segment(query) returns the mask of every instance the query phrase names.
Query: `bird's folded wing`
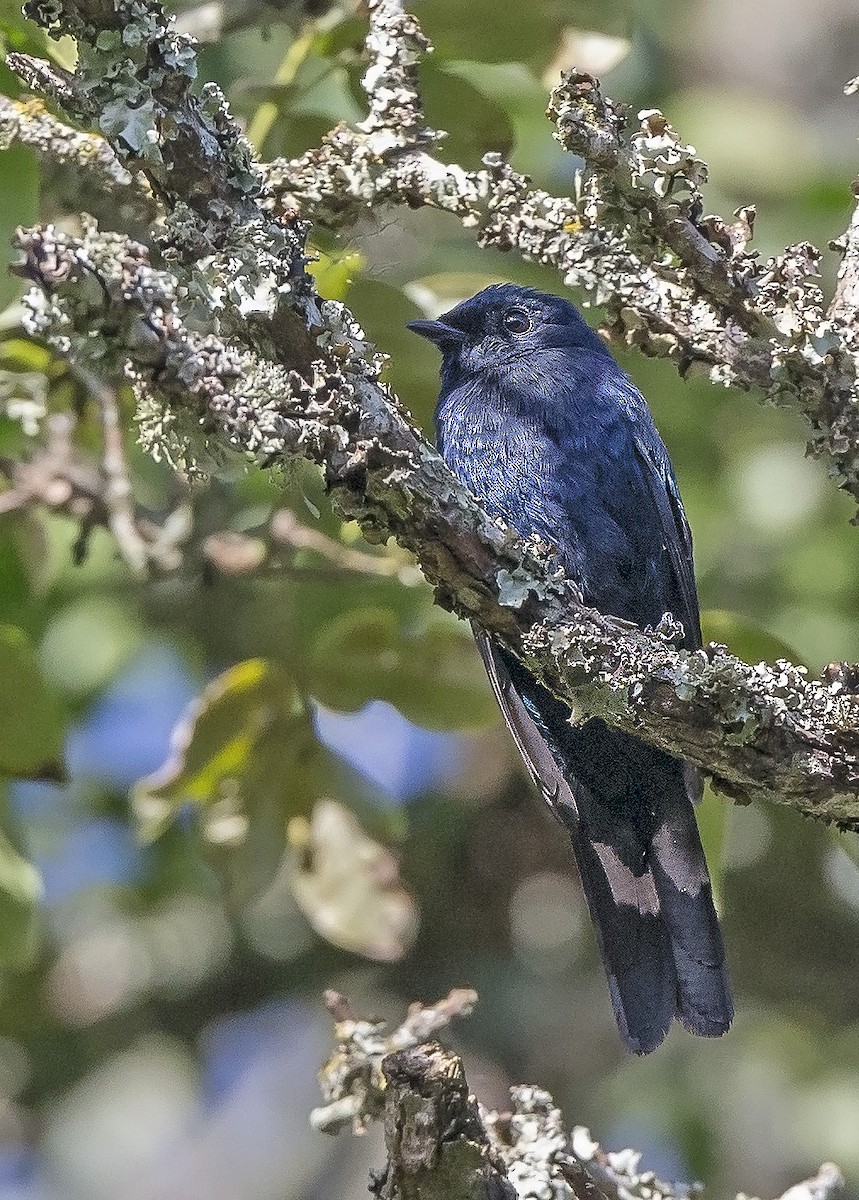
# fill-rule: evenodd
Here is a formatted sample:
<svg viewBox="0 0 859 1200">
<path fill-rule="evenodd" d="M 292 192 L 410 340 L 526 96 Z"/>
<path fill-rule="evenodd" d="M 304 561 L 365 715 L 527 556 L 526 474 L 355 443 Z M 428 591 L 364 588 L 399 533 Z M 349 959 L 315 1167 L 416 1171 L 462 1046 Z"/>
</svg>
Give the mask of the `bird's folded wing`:
<svg viewBox="0 0 859 1200">
<path fill-rule="evenodd" d="M 524 762 L 537 788 L 558 819 L 572 831 L 578 826 L 578 811 L 574 793 L 516 690 L 498 650 L 487 634 L 475 628 L 474 633 L 477 646 L 485 666 L 493 692 Z"/>
<path fill-rule="evenodd" d="M 669 556 L 679 603 L 673 614 L 682 621 L 688 644 L 701 646 L 701 638 L 697 594 L 695 585 L 691 534 L 671 467 L 664 448 L 648 445 L 644 438 L 638 436 L 634 444 L 646 485 L 659 518 L 665 547 Z"/>
</svg>

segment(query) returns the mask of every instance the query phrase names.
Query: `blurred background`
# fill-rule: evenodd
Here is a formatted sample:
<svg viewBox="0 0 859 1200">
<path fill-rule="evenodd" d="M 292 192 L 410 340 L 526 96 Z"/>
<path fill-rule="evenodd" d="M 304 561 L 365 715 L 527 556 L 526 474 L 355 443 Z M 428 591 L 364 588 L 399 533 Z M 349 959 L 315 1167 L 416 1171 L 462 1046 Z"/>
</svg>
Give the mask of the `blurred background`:
<svg viewBox="0 0 859 1200">
<path fill-rule="evenodd" d="M 64 750 L 68 782 L 18 779 L 3 786 L 0 855 L 0 1200 L 325 1200 L 365 1195 L 367 1168 L 383 1160 L 378 1130 L 360 1140 L 312 1133 L 306 1117 L 319 1098 L 314 1074 L 331 1047 L 323 988 L 345 991 L 356 1011 L 398 1018 L 413 997 L 431 1001 L 457 984 L 477 987 L 481 1003 L 448 1037 L 464 1054 L 470 1084 L 487 1105 L 503 1107 L 510 1082 L 538 1083 L 609 1149 L 633 1144 L 664 1177 L 705 1180 L 711 1195 L 774 1195 L 833 1158 L 859 1196 L 859 881 L 856 841 L 773 806 L 735 807 L 708 794 L 700 816 L 722 912 L 738 1011 L 735 1030 L 713 1044 L 676 1031 L 645 1061 L 623 1055 L 568 846 L 531 791 L 496 711 L 466 628 L 435 608 L 415 567 L 396 548 L 369 548 L 333 515 L 313 471 L 274 476 L 237 467 L 192 490 L 136 450 L 130 398 L 119 393 L 136 503 L 156 522 L 180 522 L 181 563 L 140 581 L 123 562 L 110 535 L 42 509 L 8 510 L 0 493 L 0 720 L 18 776 L 43 776 Z M 757 204 L 756 244 L 764 257 L 804 238 L 824 247 L 850 220 L 859 102 L 841 86 L 859 71 L 859 12 L 850 0 L 642 0 L 532 0 L 527 11 L 487 0 L 413 0 L 437 52 L 422 70 L 429 122 L 450 132 L 441 154 L 470 168 L 497 149 L 549 191 L 569 193 L 577 164 L 556 145 L 542 111 L 559 70 L 573 64 L 603 75 L 607 94 L 636 108 L 659 107 L 711 167 L 707 209 L 727 215 L 740 204 Z M 619 349 L 618 357 L 645 393 L 673 457 L 694 535 L 705 632 L 751 661 L 786 655 L 816 671 L 831 659 L 859 660 L 859 562 L 850 505 L 806 454 L 801 418 Z M 262 156 L 299 155 L 338 120 L 360 120 L 362 13 L 323 1 L 276 7 L 225 2 L 176 9 L 202 43 L 202 77 L 219 82 Z M 320 289 L 347 302 L 389 360 L 388 378 L 428 433 L 437 386 L 436 353 L 403 326 L 502 278 L 560 290 L 556 275 L 475 247 L 467 231 L 440 214 L 387 209 L 342 234 L 314 231 Z M 101 438 L 87 382 L 20 332 L 17 282 L 0 280 L 0 467 L 64 437 L 69 453 L 97 465 Z M 65 221 L 82 207 L 123 228 L 123 215 L 71 171 L 41 169 L 25 149 L 0 152 L 0 257 L 16 224 Z M 73 62 L 72 46 L 49 46 L 9 0 L 0 0 L 0 44 Z M 12 74 L 0 64 L 0 89 L 18 95 Z M 823 286 L 832 287 L 836 258 L 828 253 Z"/>
</svg>

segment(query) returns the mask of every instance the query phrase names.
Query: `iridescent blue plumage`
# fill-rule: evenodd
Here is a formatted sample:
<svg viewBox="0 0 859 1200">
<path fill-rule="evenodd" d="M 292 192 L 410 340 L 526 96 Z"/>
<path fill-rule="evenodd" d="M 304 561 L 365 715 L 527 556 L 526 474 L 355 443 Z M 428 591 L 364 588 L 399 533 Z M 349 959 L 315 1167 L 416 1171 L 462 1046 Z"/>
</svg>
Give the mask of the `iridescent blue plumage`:
<svg viewBox="0 0 859 1200">
<path fill-rule="evenodd" d="M 645 400 L 573 306 L 562 299 L 508 284 L 490 287 L 435 321 L 410 324 L 442 349 L 442 385 L 436 415 L 439 447 L 448 465 L 493 514 L 527 535 L 538 534 L 553 545 L 587 604 L 645 627 L 669 612 L 682 623 L 688 649 L 701 645 L 691 540 L 672 467 Z M 479 632 L 477 642 L 505 717 L 534 780 L 570 834 L 608 977 L 615 1015 L 626 1044 L 641 1054 L 661 1043 L 675 1015 L 693 1032 L 713 1036 L 727 1030 L 733 1014 L 721 938 L 691 803 L 701 795 L 697 774 L 683 763 L 594 719 L 582 724 L 512 656 Z"/>
</svg>

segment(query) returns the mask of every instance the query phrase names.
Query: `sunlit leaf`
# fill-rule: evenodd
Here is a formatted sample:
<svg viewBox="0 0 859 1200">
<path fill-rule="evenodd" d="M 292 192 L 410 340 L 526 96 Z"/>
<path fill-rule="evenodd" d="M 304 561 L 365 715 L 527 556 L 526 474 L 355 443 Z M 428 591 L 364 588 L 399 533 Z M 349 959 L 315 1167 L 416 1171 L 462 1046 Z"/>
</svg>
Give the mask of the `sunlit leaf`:
<svg viewBox="0 0 859 1200">
<path fill-rule="evenodd" d="M 327 254 L 317 249 L 317 259 L 308 263 L 308 270 L 316 281 L 318 291 L 324 299 L 335 300 L 344 300 L 353 280 L 365 266 L 365 259 L 362 253 L 348 250 L 339 255 Z"/>
<path fill-rule="evenodd" d="M 733 654 L 750 664 L 782 658 L 795 662 L 802 662 L 796 650 L 777 636 L 740 614 L 720 609 L 707 609 L 700 614 L 704 642 L 714 641 L 726 645 Z"/>
<path fill-rule="evenodd" d="M 366 608 L 335 617 L 318 635 L 311 654 L 310 675 L 317 697 L 328 706 L 341 711 L 357 709 L 371 699 L 385 699 L 416 724 L 441 730 L 471 728 L 492 722 L 496 716 L 495 704 L 468 634 L 443 620 L 422 629 L 412 630 L 402 628 L 397 614 L 392 609 Z"/>
<path fill-rule="evenodd" d="M 142 839 L 148 843 L 160 834 L 183 804 L 192 803 L 208 808 L 212 840 L 221 843 L 241 840 L 247 830 L 247 806 L 254 802 L 253 786 L 260 774 L 276 767 L 275 756 L 279 753 L 283 762 L 286 746 L 275 746 L 274 731 L 285 740 L 291 729 L 299 729 L 306 718 L 293 686 L 279 669 L 263 659 L 252 659 L 231 667 L 206 687 L 174 730 L 172 755 L 157 771 L 136 783 L 132 797 Z"/>
<path fill-rule="evenodd" d="M 15 626 L 3 625 L 0 629 L 0 679 L 2 686 L 0 693 L 0 774 L 24 778 L 56 780 L 64 777 L 63 752 L 64 724 L 63 710 L 57 698 L 42 677 L 35 650 L 25 633 Z"/>
<path fill-rule="evenodd" d="M 21 5 L 15 0 L 0 0 L 0 49 L 30 54 L 40 57 L 47 56 L 49 40 L 41 28 L 31 21 L 24 18 Z"/>
<path fill-rule="evenodd" d="M 330 799 L 317 801 L 310 820 L 295 817 L 288 828 L 291 865 L 291 888 L 298 904 L 317 933 L 335 945 L 378 961 L 395 961 L 403 957 L 411 945 L 417 929 L 417 911 L 413 899 L 400 882 L 398 859 L 392 852 L 369 837 L 350 810 Z"/>
</svg>

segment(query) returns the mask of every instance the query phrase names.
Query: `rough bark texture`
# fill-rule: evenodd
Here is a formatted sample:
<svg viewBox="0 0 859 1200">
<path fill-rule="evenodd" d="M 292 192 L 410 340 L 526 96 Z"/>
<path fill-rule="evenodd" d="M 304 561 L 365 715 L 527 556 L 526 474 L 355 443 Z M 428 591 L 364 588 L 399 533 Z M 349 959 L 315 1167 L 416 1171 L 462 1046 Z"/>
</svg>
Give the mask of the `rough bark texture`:
<svg viewBox="0 0 859 1200">
<path fill-rule="evenodd" d="M 78 121 L 98 125 L 101 135 L 82 135 L 17 103 L 0 107 L 0 142 L 20 138 L 46 154 L 87 160 L 113 190 L 131 172 L 129 194 L 162 214 L 154 239 L 161 265 L 153 268 L 148 247 L 89 223 L 78 239 L 45 227 L 21 233 L 26 272 L 37 286 L 29 296 L 28 325 L 104 383 L 130 377 L 136 390 L 143 443 L 191 473 L 234 451 L 268 464 L 300 454 L 321 466 L 334 501 L 376 541 L 392 536 L 415 553 L 440 602 L 501 637 L 556 692 L 574 696 L 577 707 L 698 763 L 735 797 L 766 796 L 859 829 L 859 683 L 856 670 L 837 664 L 819 681 L 789 663 L 747 667 L 716 645 L 691 655 L 675 649 L 670 628 L 650 636 L 583 608 L 546 547 L 527 543 L 490 521 L 447 471 L 379 377 L 380 361 L 343 305 L 319 301 L 304 269 L 305 217 L 341 224 L 383 201 L 440 206 L 474 228 L 478 241 L 556 265 L 566 282 L 586 287 L 607 307 L 612 334 L 675 360 L 680 368 L 702 361 L 721 382 L 761 387 L 768 398 L 801 406 L 812 423 L 812 448 L 827 455 L 840 485 L 859 496 L 859 407 L 855 382 L 857 349 L 855 221 L 845 238 L 840 286 L 827 314 L 813 277 L 819 254 L 804 243 L 763 264 L 746 252 L 754 214 L 745 209 L 732 224 L 699 214 L 704 165 L 656 110 L 641 114 L 637 123 L 588 76 L 572 71 L 553 94 L 549 111 L 560 141 L 588 163 L 578 201 L 537 192 L 495 155 L 471 174 L 432 156 L 439 136 L 425 126 L 415 64 L 428 47 L 417 23 L 395 0 L 372 0 L 368 38 L 367 119 L 355 130 L 340 128 L 296 163 L 256 164 L 216 87 L 193 92 L 194 48 L 150 0 L 32 1 L 28 12 L 51 30 L 73 32 L 81 51 L 73 77 L 19 54 L 8 61 L 28 83 L 48 91 Z M 133 543 L 133 512 L 117 510 L 118 478 L 106 469 L 104 519 L 125 533 L 129 558 L 144 566 L 150 553 L 146 539 Z"/>
<path fill-rule="evenodd" d="M 356 1019 L 344 997 L 330 992 L 326 999 L 334 1020 L 337 1049 L 318 1074 L 327 1103 L 311 1115 L 314 1126 L 335 1133 L 351 1121 L 353 1132 L 361 1134 L 372 1119 L 383 1121 L 388 1162 L 371 1182 L 371 1192 L 384 1200 L 644 1200 L 688 1200 L 701 1195 L 700 1186 L 664 1182 L 640 1167 L 640 1156 L 631 1150 L 606 1153 L 581 1125 L 569 1132 L 549 1092 L 529 1086 L 512 1087 L 510 1111 L 486 1111 L 469 1091 L 461 1059 L 436 1042 L 422 1042 L 429 1031 L 438 1031 L 452 1019 L 470 1012 L 477 995 L 460 991 L 431 1006 L 412 1005 L 402 1025 L 387 1034 L 383 1021 Z M 838 1168 L 826 1162 L 816 1176 L 790 1188 L 780 1200 L 835 1200 L 845 1183 Z"/>
<path fill-rule="evenodd" d="M 815 280 L 819 253 L 804 243 L 763 264 L 748 252 L 755 212 L 741 209 L 732 221 L 702 216 L 699 188 L 707 169 L 658 111 L 634 119 L 589 76 L 573 70 L 551 96 L 549 112 L 560 142 L 586 165 L 578 199 L 540 192 L 495 154 L 471 173 L 436 156 L 439 137 L 424 121 L 416 65 L 429 48 L 417 22 L 394 0 L 369 0 L 367 118 L 355 130 L 340 126 L 295 162 L 257 163 L 216 86 L 194 90 L 195 49 L 152 0 L 31 0 L 27 11 L 47 29 L 76 36 L 80 60 L 74 76 L 20 53 L 7 59 L 25 83 L 53 99 L 86 133 L 48 114 L 40 102 L 0 100 L 0 147 L 20 140 L 53 162 L 72 163 L 112 197 L 135 228 L 152 229 L 151 247 L 85 220 L 78 238 L 45 226 L 20 233 L 26 275 L 33 281 L 26 325 L 73 361 L 100 406 L 104 447 L 100 464 L 78 462 L 57 420 L 43 455 L 26 464 L 2 461 L 4 509 L 40 503 L 77 516 L 83 529 L 108 525 L 133 571 L 175 569 L 186 534 L 181 506 L 162 529 L 134 509 L 116 432 L 115 384 L 132 380 L 143 444 L 185 472 L 200 474 L 232 452 L 269 465 L 300 455 L 320 466 L 333 499 L 376 542 L 393 536 L 417 557 L 442 604 L 497 635 L 548 685 L 589 712 L 700 765 L 735 797 L 764 796 L 859 829 L 859 669 L 835 663 L 819 681 L 787 662 L 749 667 L 715 645 L 692 654 L 675 649 L 676 628 L 646 634 L 584 608 L 545 545 L 527 543 L 490 520 L 447 470 L 379 377 L 381 362 L 344 306 L 320 301 L 304 268 L 308 219 L 343 226 L 383 203 L 436 207 L 460 220 L 480 243 L 556 267 L 562 282 L 583 288 L 606 309 L 608 334 L 673 361 L 681 371 L 700 363 L 714 379 L 802 409 L 810 421 L 812 451 L 826 456 L 836 482 L 859 499 L 859 217 L 837 245 L 843 257 L 838 289 L 827 311 Z M 325 1103 L 311 1117 L 322 1130 L 383 1120 L 389 1160 L 372 1189 L 387 1200 L 618 1200 L 678 1200 L 689 1193 L 640 1171 L 635 1153 L 606 1154 L 581 1127 L 568 1134 L 549 1094 L 532 1087 L 513 1088 L 510 1113 L 486 1113 L 469 1093 L 461 1061 L 429 1038 L 477 999 L 464 989 L 429 1009 L 416 1004 L 396 1031 L 354 1017 L 342 997 L 329 996 L 339 1047 L 320 1074 Z M 247 547 L 214 538 L 207 553 L 219 570 L 253 570 L 261 559 Z M 842 1184 L 837 1169 L 828 1165 L 783 1200 L 832 1200 Z M 323 551 L 338 570 L 366 568 L 332 544 Z M 300 537 L 272 525 L 272 543 Z"/>
</svg>

